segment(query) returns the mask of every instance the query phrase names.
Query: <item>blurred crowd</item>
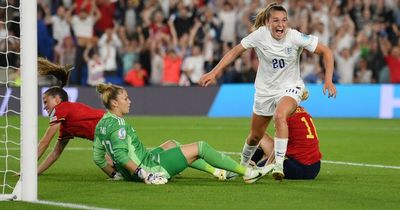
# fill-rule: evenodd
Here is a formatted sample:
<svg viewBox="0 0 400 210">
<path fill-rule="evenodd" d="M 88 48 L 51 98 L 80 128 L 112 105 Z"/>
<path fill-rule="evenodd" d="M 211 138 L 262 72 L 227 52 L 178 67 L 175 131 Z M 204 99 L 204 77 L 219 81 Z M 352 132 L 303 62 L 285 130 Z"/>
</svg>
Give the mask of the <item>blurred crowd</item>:
<svg viewBox="0 0 400 210">
<path fill-rule="evenodd" d="M 196 85 L 202 74 L 211 70 L 226 52 L 252 31 L 253 20 L 258 11 L 273 1 L 263 0 L 38 0 L 37 11 L 38 39 L 38 55 L 60 64 L 73 64 L 75 68 L 69 84 L 92 86 L 105 81 L 123 85 L 129 85 L 137 87 L 150 85 L 175 86 L 185 86 Z M 399 43 L 400 9 L 400 0 L 282 0 L 277 2 L 282 3 L 288 12 L 290 26 L 304 33 L 316 35 L 321 42 L 327 45 L 333 50 L 335 58 L 334 82 L 343 84 L 360 83 L 400 83 L 400 47 Z M 0 8 L 0 67 L 19 65 L 19 45 L 19 26 L 13 22 L 19 22 L 19 0 L 2 0 Z M 248 51 L 234 62 L 220 79 L 219 83 L 233 83 L 254 82 L 258 64 L 255 51 Z M 301 75 L 306 83 L 322 83 L 324 79 L 323 61 L 316 55 L 304 51 L 301 57 Z M 54 82 L 46 78 L 41 80 L 42 84 Z"/>
</svg>

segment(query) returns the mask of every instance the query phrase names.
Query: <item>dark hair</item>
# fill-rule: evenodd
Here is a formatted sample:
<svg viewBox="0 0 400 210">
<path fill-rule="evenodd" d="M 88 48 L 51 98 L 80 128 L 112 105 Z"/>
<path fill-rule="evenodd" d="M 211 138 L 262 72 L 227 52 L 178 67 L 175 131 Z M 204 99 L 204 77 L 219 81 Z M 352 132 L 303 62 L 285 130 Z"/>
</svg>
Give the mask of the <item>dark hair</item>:
<svg viewBox="0 0 400 210">
<path fill-rule="evenodd" d="M 65 86 L 68 82 L 71 73 L 72 67 L 72 65 L 66 65 L 64 66 L 56 64 L 51 62 L 45 58 L 41 57 L 38 57 L 38 73 L 41 75 L 51 75 L 55 77 L 61 82 L 60 86 L 61 88 Z"/>
<path fill-rule="evenodd" d="M 68 95 L 66 91 L 62 88 L 57 86 L 52 86 L 54 87 L 51 87 L 47 90 L 45 91 L 43 95 L 52 96 L 52 97 L 59 96 L 62 102 L 68 101 Z"/>
</svg>

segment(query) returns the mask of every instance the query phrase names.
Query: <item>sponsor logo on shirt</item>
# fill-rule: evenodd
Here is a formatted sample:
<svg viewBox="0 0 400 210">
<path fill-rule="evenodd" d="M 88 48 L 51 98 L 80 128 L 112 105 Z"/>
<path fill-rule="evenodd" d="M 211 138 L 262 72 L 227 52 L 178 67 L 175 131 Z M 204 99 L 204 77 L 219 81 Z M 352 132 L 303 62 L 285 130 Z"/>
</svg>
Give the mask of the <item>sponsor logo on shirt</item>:
<svg viewBox="0 0 400 210">
<path fill-rule="evenodd" d="M 118 132 L 118 136 L 121 140 L 125 139 L 126 135 L 126 132 L 125 128 L 120 128 Z"/>
</svg>

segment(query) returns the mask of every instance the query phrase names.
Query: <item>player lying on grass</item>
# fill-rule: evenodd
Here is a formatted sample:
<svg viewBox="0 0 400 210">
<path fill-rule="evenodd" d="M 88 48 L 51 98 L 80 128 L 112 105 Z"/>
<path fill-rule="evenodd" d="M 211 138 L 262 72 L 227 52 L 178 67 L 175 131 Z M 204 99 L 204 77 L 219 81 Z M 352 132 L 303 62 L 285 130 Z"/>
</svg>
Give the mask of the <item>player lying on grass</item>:
<svg viewBox="0 0 400 210">
<path fill-rule="evenodd" d="M 226 170 L 235 172 L 242 176 L 246 183 L 252 183 L 258 180 L 269 172 L 273 168 L 269 166 L 258 169 L 243 166 L 234 161 L 230 157 L 218 152 L 203 141 L 178 146 L 162 151 L 152 153 L 147 150 L 139 139 L 135 129 L 124 120 L 123 116 L 129 113 L 131 102 L 125 89 L 119 86 L 108 84 L 99 84 L 96 89 L 101 95 L 103 104 L 108 111 L 99 122 L 96 127 L 93 154 L 94 161 L 105 173 L 111 177 L 115 172 L 115 168 L 117 172 L 121 173 L 124 178 L 129 181 L 143 181 L 147 184 L 165 184 L 170 178 L 184 170 L 197 160 L 203 160 L 212 166 Z M 114 163 L 114 167 L 105 160 L 105 152 L 109 155 Z"/>
<path fill-rule="evenodd" d="M 319 142 L 315 126 L 311 116 L 303 107 L 299 106 L 291 116 L 287 119 L 289 135 L 286 156 L 283 165 L 285 179 L 315 179 L 320 170 L 320 161 L 322 156 L 319 147 Z M 273 151 L 274 143 L 272 137 L 266 134 L 260 142 L 260 146 L 252 158 L 253 162 L 260 166 L 266 163 L 272 162 L 274 158 Z"/>
</svg>

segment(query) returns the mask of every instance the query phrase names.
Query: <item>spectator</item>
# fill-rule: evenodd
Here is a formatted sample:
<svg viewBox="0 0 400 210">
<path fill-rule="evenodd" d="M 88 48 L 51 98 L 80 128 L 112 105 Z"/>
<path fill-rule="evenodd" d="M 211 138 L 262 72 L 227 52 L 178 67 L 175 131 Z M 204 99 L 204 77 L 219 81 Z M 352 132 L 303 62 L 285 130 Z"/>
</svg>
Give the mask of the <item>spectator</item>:
<svg viewBox="0 0 400 210">
<path fill-rule="evenodd" d="M 129 0 L 131 1 L 127 1 L 126 6 L 127 7 L 125 11 L 124 21 L 124 25 L 126 29 L 128 34 L 132 34 L 135 32 L 137 25 L 138 14 L 137 13 L 137 8 L 139 5 L 139 1 Z"/>
<path fill-rule="evenodd" d="M 360 56 L 360 52 L 359 49 L 353 50 L 353 51 L 347 48 L 345 48 L 339 53 L 336 49 L 334 52 L 336 64 L 339 75 L 339 83 L 344 84 L 350 84 L 354 82 L 355 67 L 358 60 Z"/>
<path fill-rule="evenodd" d="M 104 0 L 97 0 L 97 5 L 100 13 L 100 17 L 96 23 L 95 26 L 95 32 L 96 36 L 101 37 L 103 33 L 105 33 L 107 29 L 112 29 L 116 26 L 114 26 L 114 21 L 113 17 L 116 10 L 116 1 Z"/>
<path fill-rule="evenodd" d="M 61 63 L 61 65 L 65 65 L 62 62 L 62 54 L 64 43 L 63 43 L 66 37 L 70 37 L 71 35 L 70 30 L 70 26 L 66 19 L 66 11 L 65 7 L 61 6 L 60 5 L 57 9 L 57 13 L 49 18 L 52 25 L 53 32 L 53 36 L 57 43 L 54 49 L 55 55 L 55 59 L 54 59 L 57 63 Z"/>
<path fill-rule="evenodd" d="M 84 58 L 87 64 L 88 68 L 88 72 L 87 83 L 91 86 L 95 86 L 101 83 L 104 83 L 105 79 L 103 75 L 105 69 L 105 65 L 98 52 L 96 48 L 95 50 L 91 44 L 89 44 L 86 48 L 84 52 Z"/>
<path fill-rule="evenodd" d="M 230 2 L 226 1 L 225 1 L 223 5 L 223 7 L 218 14 L 218 16 L 221 21 L 222 25 L 221 36 L 221 41 L 225 43 L 232 43 L 232 45 L 236 45 L 236 11 L 232 4 Z"/>
<path fill-rule="evenodd" d="M 380 41 L 380 46 L 389 70 L 389 73 L 390 83 L 400 83 L 400 48 L 398 45 L 392 46 L 388 39 L 382 38 L 381 36 Z"/>
<path fill-rule="evenodd" d="M 113 76 L 117 75 L 117 52 L 120 47 L 122 47 L 122 44 L 120 39 L 115 32 L 115 30 L 111 28 L 107 29 L 106 30 L 106 31 L 101 37 L 98 42 L 100 56 L 104 63 L 105 71 L 105 75 L 108 76 Z"/>
<path fill-rule="evenodd" d="M 83 68 L 85 64 L 83 57 L 83 53 L 86 46 L 92 42 L 94 31 L 94 26 L 96 22 L 101 16 L 99 11 L 95 4 L 94 5 L 92 1 L 85 0 L 80 4 L 75 3 L 68 11 L 66 17 L 68 21 L 72 27 L 77 40 L 77 44 L 75 58 L 75 68 L 71 77 L 71 83 L 78 84 L 84 84 L 84 79 L 82 82 L 83 74 Z M 72 15 L 72 13 L 76 8 L 76 14 Z M 87 12 L 87 8 L 90 8 L 89 12 Z M 78 3 L 81 1 L 77 1 Z"/>
<path fill-rule="evenodd" d="M 371 70 L 367 68 L 367 63 L 365 59 L 360 59 L 358 65 L 358 71 L 357 69 L 355 81 L 357 83 L 370 83 L 375 82 L 372 78 L 372 72 Z"/>
<path fill-rule="evenodd" d="M 189 48 L 191 48 L 191 54 L 184 59 L 182 66 L 182 74 L 180 80 L 180 85 L 182 86 L 197 85 L 198 82 L 201 76 L 205 73 L 204 69 L 205 63 L 205 59 L 204 55 L 202 51 L 202 47 L 198 44 L 194 44 L 195 35 L 200 28 L 201 26 L 201 22 L 196 19 L 195 23 L 190 32 L 189 39 Z"/>
<path fill-rule="evenodd" d="M 378 42 L 373 39 L 370 44 L 369 46 L 368 53 L 366 57 L 367 65 L 369 67 L 367 68 L 372 70 L 372 74 L 373 80 L 378 82 L 380 81 L 380 77 L 379 76 L 381 71 L 386 65 L 382 52 L 380 49 Z"/>
<path fill-rule="evenodd" d="M 150 84 L 153 85 L 161 85 L 162 83 L 163 74 L 164 66 L 164 61 L 161 55 L 160 51 L 161 47 L 160 46 L 158 46 L 162 44 L 158 42 L 153 42 L 150 44 L 151 60 L 151 69 Z"/>
<path fill-rule="evenodd" d="M 60 49 L 60 64 L 63 65 L 70 64 L 74 63 L 76 51 L 76 47 L 71 36 L 67 37 L 65 37 L 63 43 L 62 47 Z"/>
<path fill-rule="evenodd" d="M 193 11 L 191 15 L 189 11 L 188 12 L 188 8 L 184 6 L 183 2 L 181 1 L 177 6 L 177 10 L 176 14 L 171 15 L 171 17 L 173 20 L 173 22 L 178 38 L 182 37 L 185 34 L 189 33 L 189 29 L 190 31 L 192 24 L 193 26 L 193 20 L 195 11 Z"/>
<path fill-rule="evenodd" d="M 170 33 L 169 27 L 164 23 L 164 16 L 161 10 L 155 10 L 154 13 L 151 24 L 150 24 L 149 28 L 149 32 L 150 38 L 152 38 L 158 35 L 158 34 L 169 35 Z"/>
<path fill-rule="evenodd" d="M 180 77 L 180 72 L 182 61 L 182 55 L 180 55 L 174 50 L 176 49 L 169 48 L 166 53 L 163 53 L 163 64 L 164 68 L 163 70 L 162 85 L 167 86 L 177 86 L 179 85 Z"/>
<path fill-rule="evenodd" d="M 201 76 L 205 73 L 204 68 L 205 59 L 204 58 L 201 47 L 198 45 L 194 45 L 191 51 L 191 55 L 185 58 L 182 65 L 182 74 L 180 84 L 182 86 L 197 85 L 198 82 Z"/>
<path fill-rule="evenodd" d="M 40 43 L 38 46 L 38 55 L 46 58 L 50 60 L 53 60 L 53 49 L 54 41 L 52 36 L 47 27 L 46 18 L 45 20 L 46 9 L 48 12 L 49 8 L 45 5 L 43 4 L 39 4 L 37 8 L 38 9 L 37 14 L 37 27 L 38 39 L 38 43 Z"/>
<path fill-rule="evenodd" d="M 135 62 L 134 67 L 125 75 L 124 80 L 125 82 L 134 87 L 141 87 L 145 86 L 148 76 L 147 71 L 144 69 L 142 67 L 140 63 L 141 62 Z"/>
</svg>

